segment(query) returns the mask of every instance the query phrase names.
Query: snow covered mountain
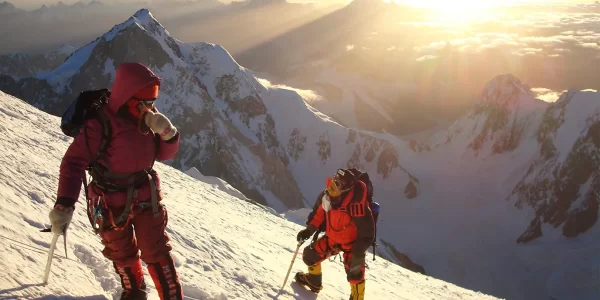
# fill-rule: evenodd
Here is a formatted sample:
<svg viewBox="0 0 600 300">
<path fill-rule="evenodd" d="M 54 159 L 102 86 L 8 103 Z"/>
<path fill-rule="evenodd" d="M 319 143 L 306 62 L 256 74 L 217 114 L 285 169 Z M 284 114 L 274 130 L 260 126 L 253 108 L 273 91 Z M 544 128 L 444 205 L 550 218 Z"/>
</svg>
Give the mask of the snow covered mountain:
<svg viewBox="0 0 600 300">
<path fill-rule="evenodd" d="M 557 102 L 551 104 L 534 98 L 530 88 L 512 75 L 497 76 L 482 91 L 482 102 L 474 107 L 467 115 L 453 124 L 449 130 L 437 134 L 425 143 L 412 148 L 416 151 L 427 151 L 437 147 L 459 149 L 456 154 L 463 157 L 476 157 L 481 156 L 483 160 L 493 160 L 492 156 L 508 152 L 516 160 L 512 167 L 518 168 L 506 177 L 498 176 L 499 179 L 506 180 L 512 184 L 501 191 L 508 201 L 514 202 L 518 209 L 528 206 L 535 210 L 535 214 L 525 232 L 516 240 L 520 243 L 525 243 L 542 236 L 544 231 L 552 232 L 551 227 L 541 230 L 545 223 L 555 228 L 562 227 L 562 235 L 566 237 L 574 237 L 586 231 L 596 224 L 598 211 L 598 201 L 595 197 L 599 187 L 595 182 L 597 161 L 600 156 L 597 149 L 600 145 L 597 128 L 600 124 L 600 105 L 597 92 L 571 90 L 563 94 Z M 514 178 L 520 178 L 519 182 L 514 182 Z"/>
<path fill-rule="evenodd" d="M 403 205 L 396 215 L 402 224 L 418 224 L 418 231 L 412 226 L 396 226 L 395 237 L 385 236 L 426 269 L 428 274 L 467 287 L 510 299 L 597 299 L 600 295 L 600 286 L 597 282 L 600 266 L 596 253 L 600 247 L 596 237 L 600 230 L 597 220 L 598 207 L 597 202 L 596 167 L 599 160 L 596 129 L 600 110 L 600 92 L 571 90 L 554 103 L 550 104 L 534 98 L 526 85 L 512 75 L 501 75 L 490 82 L 482 91 L 481 101 L 448 129 L 432 136 L 425 144 L 410 143 L 412 152 L 419 154 L 413 159 L 407 159 L 404 164 L 420 181 L 419 205 Z M 423 253 L 421 249 L 434 249 L 439 242 L 445 245 L 444 254 L 434 251 Z M 425 234 L 435 230 L 435 237 Z"/>
<path fill-rule="evenodd" d="M 1 2 L 0 3 L 0 15 L 7 15 L 9 14 L 21 12 L 22 10 L 16 8 L 12 3 L 5 1 Z"/>
<path fill-rule="evenodd" d="M 32 76 L 36 74 L 52 70 L 61 65 L 64 61 L 75 49 L 69 45 L 64 45 L 52 50 L 39 53 L 15 53 L 0 55 L 0 74 L 4 74 L 15 77 Z"/>
<path fill-rule="evenodd" d="M 497 76 L 484 87 L 480 97 L 480 102 L 475 104 L 465 116 L 455 122 L 448 130 L 439 132 L 419 148 L 426 149 L 444 144 L 452 144 L 458 147 L 466 145 L 469 149 L 473 150 L 473 155 L 486 155 L 514 150 L 518 146 L 525 136 L 531 136 L 540 120 L 542 114 L 548 103 L 535 99 L 530 87 L 522 83 L 519 79 L 509 74 Z"/>
<path fill-rule="evenodd" d="M 174 39 L 148 11 L 143 9 L 123 23 L 116 26 L 104 35 L 74 52 L 61 66 L 50 72 L 20 79 L 0 77 L 0 88 L 8 93 L 22 98 L 49 113 L 60 115 L 70 101 L 82 90 L 111 86 L 117 64 L 127 61 L 138 61 L 151 67 L 163 80 L 158 108 L 166 114 L 183 133 L 181 154 L 172 164 L 183 171 L 195 166 L 202 174 L 223 179 L 252 199 L 281 211 L 291 208 L 300 208 L 311 204 L 323 185 L 324 178 L 340 167 L 358 166 L 372 173 L 377 184 L 387 182 L 389 192 L 404 198 L 405 192 L 410 199 L 418 194 L 418 180 L 401 166 L 398 152 L 404 146 L 393 137 L 348 129 L 339 125 L 307 104 L 298 91 L 290 88 L 274 87 L 254 77 L 251 72 L 237 64 L 224 48 L 208 43 L 186 44 Z"/>
<path fill-rule="evenodd" d="M 71 139 L 63 135 L 59 128 L 60 119 L 43 112 L 20 100 L 0 92 L 0 206 L 0 249 L 3 258 L 0 262 L 0 297 L 8 299 L 116 299 L 120 293 L 120 282 L 111 264 L 101 254 L 102 245 L 91 229 L 85 213 L 85 203 L 82 194 L 69 230 L 66 257 L 60 244 L 56 249 L 48 284 L 41 284 L 51 235 L 39 230 L 49 227 L 48 214 L 54 202 L 60 161 Z M 188 299 L 315 299 L 314 294 L 288 280 L 282 293 L 278 294 L 296 247 L 295 235 L 302 227 L 273 214 L 270 208 L 248 204 L 208 178 L 198 180 L 162 163 L 155 163 L 156 167 L 163 177 L 163 191 L 170 216 L 168 230 L 172 240 L 174 260 L 179 271 L 184 293 Z M 370 261 L 367 273 L 366 299 L 396 299 L 491 300 L 496 298 L 464 289 L 443 281 L 408 271 L 379 257 L 374 263 Z M 342 264 L 338 261 L 324 262 L 324 289 L 319 295 L 319 299 L 338 299 L 347 297 L 349 290 Z M 292 273 L 306 269 L 299 254 L 294 262 Z M 158 299 L 151 280 L 147 278 L 152 300 Z"/>
<path fill-rule="evenodd" d="M 558 227 L 564 237 L 575 237 L 597 226 L 600 185 L 599 179 L 600 155 L 600 109 L 599 94 L 595 92 L 584 92 L 572 90 L 564 94 L 544 112 L 543 118 L 536 135 L 539 146 L 539 156 L 528 165 L 527 171 L 507 199 L 516 201 L 517 207 L 529 206 L 535 209 L 535 214 L 527 230 L 517 241 L 525 243 L 545 235 L 552 235 Z"/>
</svg>

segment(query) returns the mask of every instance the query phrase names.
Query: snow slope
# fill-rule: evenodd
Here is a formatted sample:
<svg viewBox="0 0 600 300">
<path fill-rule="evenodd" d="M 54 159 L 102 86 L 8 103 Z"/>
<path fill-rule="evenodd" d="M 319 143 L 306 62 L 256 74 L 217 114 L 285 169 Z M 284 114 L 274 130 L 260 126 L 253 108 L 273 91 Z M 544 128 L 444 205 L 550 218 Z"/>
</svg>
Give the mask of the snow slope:
<svg viewBox="0 0 600 300">
<path fill-rule="evenodd" d="M 57 247 L 48 286 L 41 285 L 47 250 L 51 235 L 38 230 L 49 226 L 47 215 L 54 201 L 60 160 L 71 140 L 59 131 L 59 118 L 46 114 L 16 98 L 0 93 L 0 202 L 0 248 L 3 258 L 0 262 L 0 297 L 30 299 L 115 299 L 119 293 L 118 283 L 110 263 L 100 255 L 101 245 L 98 237 L 91 232 L 84 211 L 85 205 L 81 196 L 69 233 L 68 259 L 63 257 L 62 244 Z M 168 229 L 173 242 L 175 259 L 186 296 L 197 299 L 315 299 L 314 295 L 288 281 L 282 294 L 277 295 L 295 248 L 295 235 L 301 227 L 268 212 L 259 206 L 240 201 L 215 185 L 195 179 L 161 163 L 157 163 L 156 168 L 162 174 L 165 199 L 170 215 Z M 370 263 L 367 272 L 367 299 L 496 299 L 491 297 L 469 291 L 441 281 L 405 270 L 381 258 Z M 324 262 L 324 288 L 318 299 L 335 299 L 346 298 L 349 289 L 341 262 Z M 299 255 L 294 263 L 293 272 L 304 268 Z"/>
</svg>

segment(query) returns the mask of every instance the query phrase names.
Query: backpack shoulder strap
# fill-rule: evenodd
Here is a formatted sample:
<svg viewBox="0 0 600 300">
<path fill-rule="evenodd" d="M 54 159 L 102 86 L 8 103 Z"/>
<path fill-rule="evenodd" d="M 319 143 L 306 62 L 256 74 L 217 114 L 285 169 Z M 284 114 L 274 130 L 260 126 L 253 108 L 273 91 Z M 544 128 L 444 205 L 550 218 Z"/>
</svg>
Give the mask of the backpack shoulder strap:
<svg viewBox="0 0 600 300">
<path fill-rule="evenodd" d="M 97 119 L 99 120 L 102 127 L 102 137 L 100 147 L 97 156 L 101 155 L 105 155 L 104 154 L 110 143 L 112 135 L 112 128 L 110 120 L 109 121 L 107 117 L 101 108 L 97 112 Z"/>
<path fill-rule="evenodd" d="M 350 204 L 354 203 L 358 203 L 361 202 L 361 201 L 366 194 L 366 184 L 363 182 L 359 180 L 357 180 L 355 185 L 354 188 L 354 194 L 352 199 L 350 202 Z"/>
<path fill-rule="evenodd" d="M 366 188 L 364 183 L 360 181 L 357 181 L 354 187 L 354 193 L 352 199 L 347 203 L 345 207 L 340 208 L 340 210 L 344 210 L 352 217 L 360 217 L 365 216 L 366 212 L 367 204 L 368 206 L 367 200 L 363 201 L 363 197 L 367 198 L 366 197 Z"/>
<path fill-rule="evenodd" d="M 322 198 L 325 194 L 325 190 L 322 190 L 317 197 L 313 206 L 312 210 L 309 214 L 305 223 L 307 225 L 310 223 L 316 214 L 317 211 L 319 207 L 322 203 Z"/>
<path fill-rule="evenodd" d="M 87 134 L 87 127 L 85 123 L 83 126 L 83 131 L 85 136 L 85 140 L 89 155 L 92 159 L 90 165 L 95 165 L 97 161 L 101 156 L 105 158 L 105 152 L 109 145 L 112 135 L 112 129 L 110 121 L 104 113 L 100 107 L 94 114 L 96 119 L 99 123 L 102 129 L 102 133 L 100 145 L 99 149 L 95 156 L 92 155 L 91 147 L 90 147 Z"/>
</svg>

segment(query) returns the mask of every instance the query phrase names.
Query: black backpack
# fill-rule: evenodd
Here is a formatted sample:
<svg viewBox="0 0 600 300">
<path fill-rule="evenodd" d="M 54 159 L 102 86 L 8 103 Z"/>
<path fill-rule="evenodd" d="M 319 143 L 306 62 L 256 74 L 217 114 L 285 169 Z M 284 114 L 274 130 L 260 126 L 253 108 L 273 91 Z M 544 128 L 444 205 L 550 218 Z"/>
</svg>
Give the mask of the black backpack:
<svg viewBox="0 0 600 300">
<path fill-rule="evenodd" d="M 86 120 L 96 118 L 102 127 L 102 138 L 99 150 L 96 156 L 92 158 L 90 165 L 85 170 L 91 173 L 99 156 L 103 154 L 109 145 L 111 137 L 111 124 L 102 112 L 103 108 L 108 102 L 110 91 L 106 89 L 82 91 L 69 106 L 62 115 L 60 128 L 65 135 L 75 138 L 75 137 L 80 134 L 82 127 L 85 135 L 86 133 L 84 124 Z M 86 175 L 82 180 L 84 186 L 84 191 L 86 195 L 88 215 L 91 225 L 95 228 L 94 222 L 90 213 L 89 200 L 87 186 L 88 185 Z M 86 145 L 91 158 L 92 153 L 86 136 Z"/>
<path fill-rule="evenodd" d="M 368 201 L 373 215 L 375 228 L 374 239 L 372 244 L 373 250 L 373 260 L 375 260 L 375 249 L 377 245 L 377 224 L 379 213 L 380 206 L 376 201 L 375 203 L 373 198 L 374 190 L 373 185 L 367 172 L 363 172 L 355 168 L 351 168 L 346 170 L 353 174 L 356 179 L 362 181 L 367 188 L 367 201 Z M 313 207 L 313 210 L 309 214 L 306 223 L 308 225 L 315 215 L 318 208 L 321 204 L 321 198 L 325 195 L 323 190 L 319 195 Z M 314 243 L 318 237 L 321 232 L 325 232 L 326 228 L 325 222 L 324 221 L 315 233 L 314 233 L 312 241 Z"/>
<path fill-rule="evenodd" d="M 374 190 L 373 185 L 371 181 L 367 172 L 362 172 L 355 168 L 350 168 L 352 169 L 348 169 L 355 177 L 358 181 L 359 180 L 363 182 L 367 188 L 367 200 L 371 209 L 373 215 L 374 221 L 374 231 L 375 229 L 373 244 L 372 242 L 373 256 L 373 260 L 375 260 L 375 254 L 377 243 L 377 223 L 379 214 L 380 206 L 378 202 L 374 202 L 373 196 Z"/>
<path fill-rule="evenodd" d="M 377 220 L 378 218 L 380 205 L 376 202 L 374 202 L 373 196 L 374 190 L 373 185 L 371 181 L 367 172 L 362 172 L 355 168 L 350 168 L 352 169 L 348 169 L 354 176 L 358 180 L 362 181 L 366 185 L 367 189 L 367 200 L 369 203 L 373 214 L 375 225 L 377 224 Z"/>
<path fill-rule="evenodd" d="M 92 90 L 80 92 L 78 96 L 69 106 L 63 114 L 61 121 L 61 129 L 65 135 L 72 137 L 76 137 L 79 133 L 85 121 L 94 117 L 99 118 L 100 124 L 104 127 L 107 123 L 105 118 L 102 118 L 101 108 L 108 103 L 108 100 L 110 96 L 110 91 L 107 89 L 101 89 L 97 90 Z"/>
</svg>

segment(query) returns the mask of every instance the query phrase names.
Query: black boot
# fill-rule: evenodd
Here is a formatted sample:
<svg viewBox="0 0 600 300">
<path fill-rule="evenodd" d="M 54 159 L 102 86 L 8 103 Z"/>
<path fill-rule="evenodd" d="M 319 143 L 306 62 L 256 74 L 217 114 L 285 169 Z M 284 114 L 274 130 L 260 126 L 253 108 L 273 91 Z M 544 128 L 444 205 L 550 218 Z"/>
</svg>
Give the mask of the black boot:
<svg viewBox="0 0 600 300">
<path fill-rule="evenodd" d="M 121 283 L 123 290 L 121 295 L 120 300 L 146 300 L 148 296 L 146 292 L 146 285 L 144 279 L 144 275 L 143 270 L 141 265 L 141 261 L 138 260 L 136 263 L 130 266 L 126 267 L 119 266 L 115 263 L 113 263 L 115 270 L 121 279 Z"/>
<path fill-rule="evenodd" d="M 125 290 L 123 291 L 121 295 L 120 300 L 147 300 L 148 296 L 148 295 L 146 291 L 146 285 L 144 281 L 142 281 L 142 283 L 139 289 Z"/>
<path fill-rule="evenodd" d="M 296 273 L 295 277 L 295 281 L 299 284 L 306 287 L 310 288 L 312 292 L 319 293 L 323 289 L 322 280 L 321 266 L 322 265 L 318 264 L 313 266 L 309 266 L 309 273 L 300 272 Z"/>
</svg>

